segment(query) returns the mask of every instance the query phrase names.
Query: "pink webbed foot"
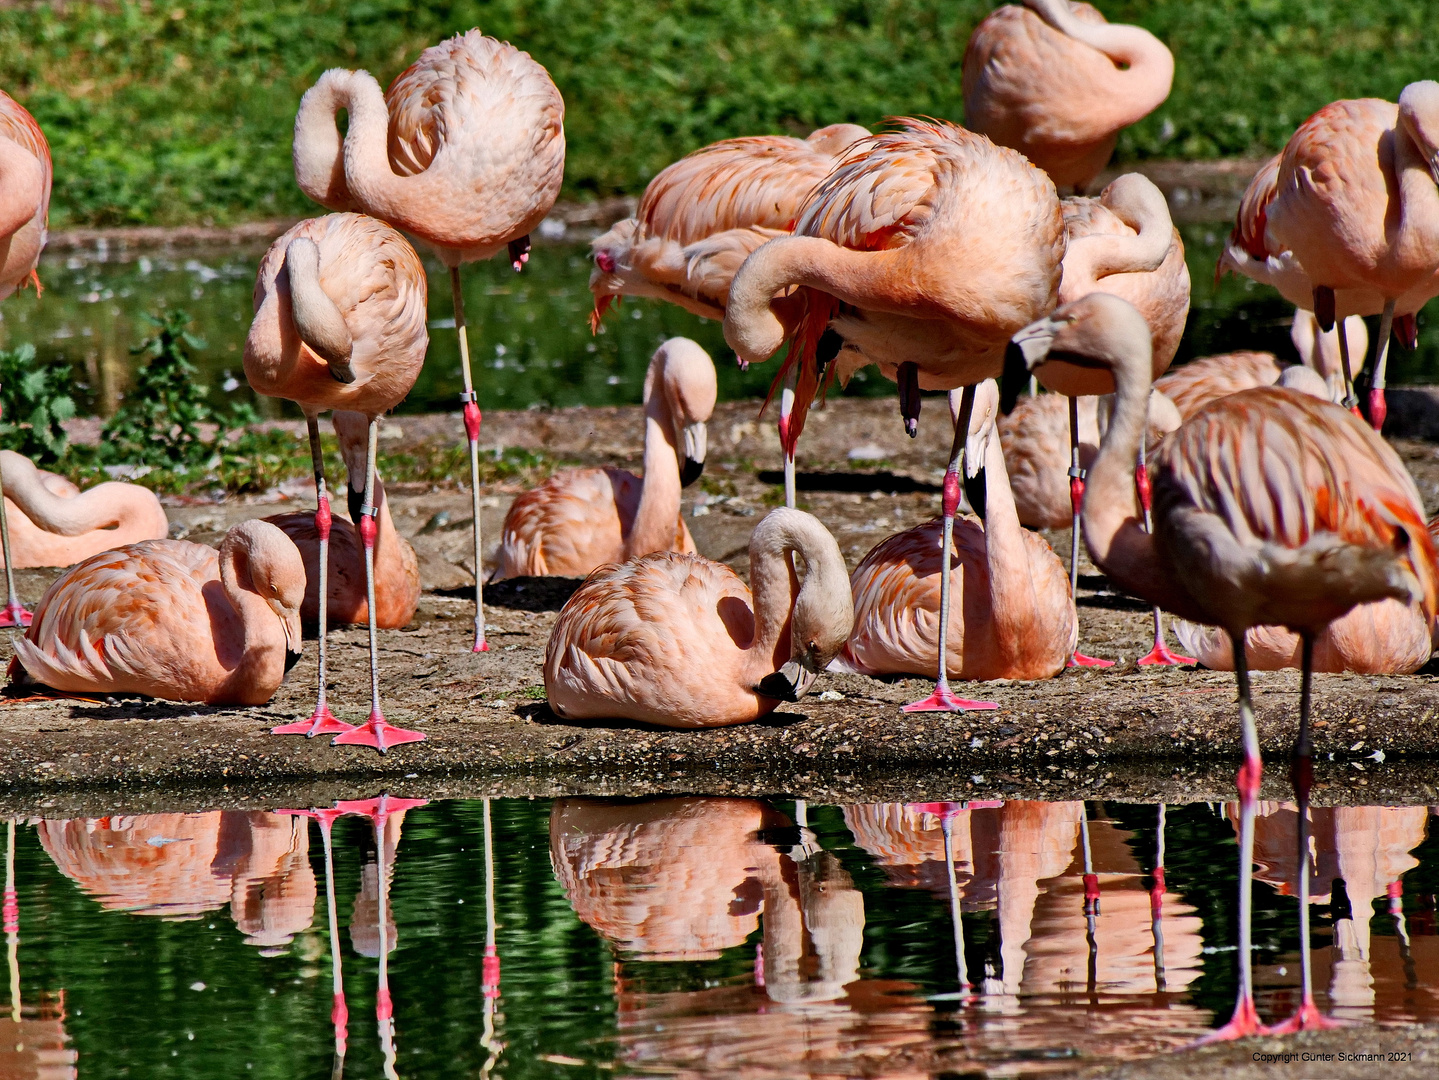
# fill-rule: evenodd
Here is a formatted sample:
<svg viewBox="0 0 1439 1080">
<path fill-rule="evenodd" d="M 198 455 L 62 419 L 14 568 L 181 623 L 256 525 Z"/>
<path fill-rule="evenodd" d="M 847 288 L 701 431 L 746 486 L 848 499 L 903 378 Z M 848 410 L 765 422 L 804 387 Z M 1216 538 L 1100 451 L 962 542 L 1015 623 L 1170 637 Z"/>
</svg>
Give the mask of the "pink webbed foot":
<svg viewBox="0 0 1439 1080">
<path fill-rule="evenodd" d="M 1200 1046 L 1266 1034 L 1268 1030 L 1259 1020 L 1252 997 L 1246 997 L 1237 1002 L 1233 1016 L 1228 1023 L 1196 1041 L 1193 1045 Z"/>
<path fill-rule="evenodd" d="M 485 652 L 490 651 L 490 647 L 482 634 L 477 634 L 474 644 L 472 648 L 472 652 Z"/>
<path fill-rule="evenodd" d="M 367 722 L 339 735 L 332 741 L 330 745 L 360 745 L 372 747 L 384 754 L 392 747 L 426 739 L 426 733 L 398 728 L 389 724 L 378 711 L 372 713 Z"/>
<path fill-rule="evenodd" d="M 1066 664 L 1066 667 L 1105 668 L 1114 666 L 1114 661 L 1091 657 L 1075 651 Z"/>
<path fill-rule="evenodd" d="M 1343 1022 L 1323 1015 L 1310 995 L 1306 997 L 1299 1010 L 1288 1019 L 1268 1029 L 1267 1034 L 1290 1034 L 1305 1030 L 1329 1030 L 1346 1026 Z"/>
<path fill-rule="evenodd" d="M 945 686 L 937 686 L 935 692 L 928 698 L 902 706 L 903 712 L 926 712 L 935 711 L 940 712 L 986 710 L 997 710 L 1000 706 L 995 702 L 974 700 L 957 697 Z"/>
<path fill-rule="evenodd" d="M 0 613 L 0 628 L 27 627 L 31 625 L 34 616 L 18 600 L 6 605 Z"/>
<path fill-rule="evenodd" d="M 1149 653 L 1135 662 L 1140 666 L 1157 665 L 1174 666 L 1197 664 L 1197 659 L 1178 654 L 1170 650 L 1165 642 L 1161 640 L 1156 640 L 1154 647 Z"/>
<path fill-rule="evenodd" d="M 319 735 L 338 734 L 354 730 L 354 726 L 336 718 L 326 705 L 320 704 L 309 719 L 273 727 L 270 733 L 278 735 L 303 735 L 308 738 Z"/>
</svg>

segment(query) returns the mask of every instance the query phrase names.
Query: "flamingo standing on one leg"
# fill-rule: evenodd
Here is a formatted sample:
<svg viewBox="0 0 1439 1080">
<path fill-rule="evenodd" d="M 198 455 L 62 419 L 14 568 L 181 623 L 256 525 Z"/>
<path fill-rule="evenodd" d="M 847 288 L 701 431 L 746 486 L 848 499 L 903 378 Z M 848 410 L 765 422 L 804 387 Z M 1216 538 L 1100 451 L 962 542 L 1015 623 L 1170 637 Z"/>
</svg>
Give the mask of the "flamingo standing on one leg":
<svg viewBox="0 0 1439 1080">
<path fill-rule="evenodd" d="M 590 326 L 596 331 L 608 306 L 625 294 L 668 300 L 704 318 L 723 319 L 731 280 L 746 257 L 761 244 L 789 232 L 806 197 L 822 181 L 848 147 L 871 133 L 855 124 L 835 124 L 817 130 L 805 139 L 781 136 L 760 136 L 722 140 L 695 151 L 661 171 L 647 186 L 634 217 L 622 220 L 590 244 L 595 263 L 588 285 L 596 298 Z M 780 419 L 781 443 L 794 405 L 794 387 L 792 378 L 782 390 Z M 785 449 L 785 505 L 795 507 L 793 449 Z"/>
<path fill-rule="evenodd" d="M 409 232 L 432 248 L 449 269 L 464 388 L 461 397 L 471 465 L 476 591 L 474 652 L 487 651 L 482 600 L 483 566 L 478 454 L 480 414 L 473 385 L 460 280 L 462 263 L 488 259 L 505 248 L 517 272 L 528 258 L 529 234 L 552 208 L 561 186 L 565 153 L 563 100 L 544 68 L 525 53 L 472 29 L 427 50 L 383 92 L 369 72 L 331 69 L 303 97 L 295 123 L 294 164 L 298 185 L 313 199 L 332 210 L 361 210 Z M 348 128 L 342 142 L 335 120 L 339 109 L 348 110 Z"/>
<path fill-rule="evenodd" d="M 47 139 L 31 114 L 11 97 L 0 90 L 0 250 L 0 300 L 9 296 L 29 280 L 40 295 L 41 287 L 36 269 L 47 238 L 48 210 L 53 171 Z M 32 615 L 20 602 L 14 584 L 8 524 L 0 486 L 0 551 L 4 551 L 7 603 L 0 615 L 0 627 L 23 627 L 31 624 Z"/>
<path fill-rule="evenodd" d="M 699 478 L 706 458 L 708 422 L 716 400 L 716 374 L 711 358 L 698 344 L 687 338 L 671 338 L 655 351 L 646 375 L 644 391 L 645 430 L 643 479 L 617 467 L 564 470 L 515 499 L 506 515 L 495 580 L 523 576 L 555 575 L 585 577 L 603 563 L 620 562 L 655 551 L 695 552 L 694 542 L 681 516 L 681 489 Z"/>
<path fill-rule="evenodd" d="M 1439 562 L 1424 523 L 1422 500 L 1396 454 L 1376 433 L 1341 407 L 1282 388 L 1256 389 L 1215 401 L 1170 436 L 1154 457 L 1155 531 L 1145 532 L 1129 471 L 1142 436 L 1151 381 L 1150 332 L 1139 312 L 1118 298 L 1093 293 L 1016 334 L 1014 346 L 1033 370 L 1057 356 L 1112 372 L 1117 394 L 1114 415 L 1094 465 L 1082 523 L 1091 558 L 1120 587 L 1184 618 L 1225 626 L 1237 643 L 1254 624 L 1286 624 L 1305 640 L 1299 745 L 1306 743 L 1313 640 L 1328 624 L 1355 606 L 1389 597 L 1435 609 Z M 1238 778 L 1241 807 L 1240 880 L 1240 987 L 1235 1017 L 1215 1038 L 1252 1034 L 1260 1028 L 1254 1011 L 1250 940 L 1254 814 L 1262 767 L 1243 645 L 1234 650 L 1244 755 Z"/>
<path fill-rule="evenodd" d="M 1301 125 L 1284 150 L 1278 163 L 1273 197 L 1265 209 L 1265 243 L 1270 250 L 1291 251 L 1315 288 L 1313 306 L 1322 328 L 1329 329 L 1336 316 L 1352 313 L 1336 308 L 1338 291 L 1376 292 L 1383 302 L 1369 406 L 1371 424 L 1381 430 L 1386 414 L 1384 392 L 1389 341 L 1396 315 L 1404 317 L 1403 337 L 1412 342 L 1417 335 L 1411 315 L 1439 290 L 1439 96 L 1439 83 L 1424 80 L 1404 87 L 1397 104 L 1377 99 L 1340 100 L 1322 108 Z"/>
<path fill-rule="evenodd" d="M 991 379 L 977 387 L 964 460 L 969 473 L 982 470 L 986 486 L 984 523 L 970 517 L 956 521 L 953 537 L 958 563 L 951 571 L 960 598 L 950 609 L 944 668 L 957 679 L 1045 679 L 1062 671 L 1078 636 L 1075 610 L 1062 564 L 1041 536 L 1023 529 L 1016 512 L 995 427 L 999 392 Z M 885 539 L 863 558 L 851 576 L 856 623 L 838 663 L 865 674 L 934 671 L 937 660 L 941 526 L 931 522 Z M 970 701 L 966 708 L 998 708 L 993 702 Z"/>
<path fill-rule="evenodd" d="M 725 338 L 743 361 L 763 361 L 776 353 L 787 337 L 793 342 L 784 370 L 799 368 L 796 406 L 784 433 L 791 452 L 820 381 L 819 341 L 831 329 L 844 343 L 831 370 L 843 379 L 870 362 L 899 384 L 901 409 L 908 430 L 917 424 L 921 389 L 955 389 L 1001 373 L 1007 335 L 1052 306 L 1057 295 L 1064 246 L 1062 213 L 1052 181 L 1014 151 L 994 146 L 988 139 L 947 123 L 902 119 L 898 129 L 858 143 L 804 204 L 792 236 L 772 240 L 751 254 L 734 278 L 725 317 Z M 940 633 L 947 634 L 950 543 L 960 492 L 960 465 L 973 395 L 964 395 L 944 485 Z M 944 664 L 939 662 L 937 692 L 916 707 L 951 711 L 964 705 L 949 692 Z"/>
<path fill-rule="evenodd" d="M 380 710 L 374 557 L 377 534 L 374 480 L 379 416 L 403 400 L 419 375 L 427 348 L 425 275 L 417 254 L 400 234 L 381 221 L 347 212 L 299 222 L 274 242 L 259 266 L 254 296 L 255 317 L 246 340 L 244 363 L 247 378 L 257 393 L 294 400 L 306 414 L 317 489 L 316 531 L 319 541 L 317 594 L 320 656 L 318 701 L 311 719 L 272 728 L 276 734 L 338 734 L 335 742 L 375 746 L 382 754 L 391 746 L 424 738 L 423 734 L 388 726 Z M 364 549 L 370 649 L 372 711 L 366 724 L 355 729 L 333 717 L 326 703 L 326 646 L 330 511 L 319 439 L 318 414 L 326 408 L 360 413 L 369 421 L 364 494 L 357 525 Z"/>
<path fill-rule="evenodd" d="M 1060 189 L 1086 190 L 1107 164 L 1122 129 L 1141 120 L 1167 99 L 1173 79 L 1174 57 L 1161 41 L 1138 26 L 1109 24 L 1091 4 L 1054 0 L 1024 0 L 1024 6 L 1006 5 L 991 13 L 971 34 L 962 63 L 966 126 L 1020 152 L 1049 174 Z"/>
</svg>

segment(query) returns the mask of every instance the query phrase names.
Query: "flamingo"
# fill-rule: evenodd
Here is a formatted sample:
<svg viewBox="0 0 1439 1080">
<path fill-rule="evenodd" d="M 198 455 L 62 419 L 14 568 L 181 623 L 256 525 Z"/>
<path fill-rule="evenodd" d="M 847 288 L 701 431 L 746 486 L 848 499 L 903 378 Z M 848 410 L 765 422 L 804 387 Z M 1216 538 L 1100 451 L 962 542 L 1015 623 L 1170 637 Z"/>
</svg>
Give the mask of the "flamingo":
<svg viewBox="0 0 1439 1080">
<path fill-rule="evenodd" d="M 750 255 L 732 281 L 724 328 L 727 341 L 743 361 L 768 360 L 789 336 L 793 344 L 781 375 L 798 367 L 797 406 L 784 432 L 786 453 L 792 453 L 820 379 L 818 345 L 828 329 L 844 341 L 833 368 L 842 380 L 870 362 L 899 384 L 901 412 L 911 436 L 917 429 L 921 389 L 955 389 L 1001 373 L 1006 335 L 1054 305 L 1064 244 L 1062 212 L 1051 180 L 1017 154 L 950 123 L 900 119 L 897 129 L 858 143 L 807 200 L 791 236 L 773 239 Z M 962 402 L 944 485 L 940 628 L 947 634 L 949 540 L 960 494 L 959 461 L 968 429 L 968 407 Z M 948 691 L 946 671 L 940 666 L 935 694 L 914 706 L 925 711 L 963 707 Z"/>
<path fill-rule="evenodd" d="M 710 355 L 691 339 L 676 337 L 665 342 L 654 352 L 645 380 L 644 479 L 617 468 L 567 469 L 514 500 L 506 516 L 495 579 L 552 574 L 582 578 L 605 562 L 620 562 L 656 551 L 695 552 L 694 542 L 680 514 L 680 489 L 698 479 L 706 457 L 707 423 L 716 400 L 716 374 Z"/>
<path fill-rule="evenodd" d="M 705 146 L 665 168 L 648 184 L 635 216 L 621 221 L 591 243 L 595 265 L 588 284 L 595 297 L 590 329 L 597 331 L 606 309 L 623 295 L 647 296 L 672 302 L 705 319 L 723 319 L 731 279 L 746 257 L 758 246 L 791 230 L 801 204 L 849 146 L 871 135 L 863 126 L 842 123 L 820 128 L 803 140 L 784 136 L 757 136 L 724 140 Z M 782 442 L 794 404 L 793 379 L 782 390 L 779 426 Z M 784 464 L 786 507 L 795 507 L 794 455 L 786 449 Z"/>
<path fill-rule="evenodd" d="M 168 520 L 156 494 L 140 485 L 108 481 L 83 492 L 64 477 L 37 468 L 27 457 L 10 451 L 0 451 L 0 477 L 7 502 L 7 518 L 12 524 L 9 553 L 16 568 L 68 566 L 103 551 L 146 540 L 165 539 L 168 535 Z"/>
<path fill-rule="evenodd" d="M 10 668 L 11 680 L 76 693 L 140 693 L 167 700 L 250 705 L 268 702 L 301 652 L 300 608 L 305 586 L 304 569 L 297 549 L 280 530 L 263 521 L 248 521 L 231 528 L 218 551 L 206 545 L 170 540 L 146 541 L 93 555 L 57 579 L 43 595 L 27 635 L 14 641 L 16 656 Z"/>
<path fill-rule="evenodd" d="M 1424 80 L 1404 87 L 1397 104 L 1377 99 L 1340 100 L 1322 108 L 1300 126 L 1283 151 L 1277 167 L 1273 197 L 1265 209 L 1265 247 L 1271 251 L 1290 251 L 1314 286 L 1313 307 L 1322 328 L 1329 329 L 1337 315 L 1368 314 L 1375 294 L 1383 302 L 1370 397 L 1370 421 L 1381 430 L 1387 412 L 1384 394 L 1388 345 L 1396 315 L 1402 318 L 1401 334 L 1411 345 L 1418 337 L 1412 315 L 1439 291 L 1439 101 L 1439 83 Z M 1338 307 L 1340 293 L 1346 293 L 1346 307 Z"/>
<path fill-rule="evenodd" d="M 545 649 L 544 678 L 549 706 L 563 719 L 623 717 L 678 728 L 714 727 L 750 722 L 771 712 L 782 701 L 798 701 L 844 645 L 853 625 L 853 608 L 842 554 L 832 536 L 813 516 L 801 511 L 778 507 L 758 524 L 749 543 L 751 589 L 728 566 L 696 556 L 662 551 L 595 571 L 563 607 Z M 807 567 L 802 584 L 795 575 L 795 556 Z"/>
<path fill-rule="evenodd" d="M 971 473 L 983 468 L 986 485 L 984 523 L 970 517 L 957 521 L 953 539 L 959 564 L 950 571 L 960 602 L 951 610 L 944 670 L 953 677 L 972 680 L 1049 678 L 1063 670 L 1077 635 L 1077 622 L 1064 567 L 1043 538 L 1020 527 L 995 426 L 999 394 L 993 379 L 980 383 L 968 430 L 965 461 Z M 933 521 L 885 539 L 862 559 L 851 576 L 856 623 L 838 663 L 864 674 L 928 672 L 937 666 L 941 522 Z M 968 708 L 998 708 L 993 702 L 968 702 Z"/>
<path fill-rule="evenodd" d="M 1307 745 L 1313 642 L 1325 627 L 1357 605 L 1389 598 L 1421 602 L 1430 618 L 1435 609 L 1439 562 L 1424 523 L 1422 501 L 1394 451 L 1364 423 L 1340 407 L 1285 388 L 1261 388 L 1222 398 L 1195 415 L 1167 439 L 1154 458 L 1155 530 L 1145 531 L 1129 472 L 1141 439 L 1152 372 L 1149 329 L 1135 308 L 1116 297 L 1094 292 L 1016 334 L 1014 345 L 1032 371 L 1057 356 L 1111 373 L 1116 387 L 1115 412 L 1092 471 L 1083 520 L 1085 540 L 1095 564 L 1120 587 L 1186 619 L 1224 626 L 1238 643 L 1251 626 L 1277 624 L 1299 632 L 1303 644 L 1299 747 Z M 1244 650 L 1234 649 L 1244 756 L 1238 779 L 1242 820 L 1240 851 L 1240 987 L 1234 1017 L 1215 1037 L 1235 1037 L 1256 1032 L 1250 947 L 1253 820 L 1262 767 Z"/>
<path fill-rule="evenodd" d="M 395 528 L 379 472 L 375 472 L 375 510 L 374 566 L 377 628 L 392 629 L 407 626 L 414 616 L 422 589 L 416 553 Z M 368 624 L 367 587 L 363 575 L 355 571 L 364 566 L 363 540 L 354 524 L 342 518 L 332 518 L 328 541 L 326 623 Z M 363 489 L 368 447 L 368 422 L 363 414 L 337 410 L 331 415 L 349 480 L 347 491 L 351 521 L 362 520 Z M 300 615 L 307 624 L 320 619 L 319 587 L 320 537 L 314 514 L 297 511 L 264 518 L 285 532 L 299 549 L 306 567 L 307 589 Z"/>
<path fill-rule="evenodd" d="M 483 617 L 481 519 L 478 448 L 481 417 L 472 379 L 460 278 L 461 264 L 486 259 L 505 249 L 517 272 L 528 258 L 529 234 L 552 209 L 561 185 L 565 153 L 563 100 L 544 68 L 525 53 L 472 29 L 425 50 L 383 93 L 369 72 L 330 69 L 305 93 L 296 116 L 293 163 L 299 187 L 313 199 L 331 210 L 361 210 L 407 231 L 428 245 L 448 268 L 464 388 L 461 398 L 471 466 L 476 588 L 474 652 L 487 651 Z M 335 120 L 340 108 L 348 111 L 348 127 L 342 141 Z"/>
<path fill-rule="evenodd" d="M 1190 284 L 1182 241 L 1172 222 L 1164 196 L 1152 182 L 1138 173 L 1118 177 L 1095 199 L 1080 197 L 1063 200 L 1067 241 L 1059 299 L 1064 304 L 1098 290 L 1121 297 L 1139 308 L 1152 330 L 1151 353 L 1155 377 L 1167 370 L 1182 337 L 1189 306 Z M 1066 368 L 1057 389 L 1070 395 L 1070 481 L 1071 523 L 1070 592 L 1077 595 L 1079 552 L 1079 519 L 1084 493 L 1086 471 L 1081 465 L 1076 395 L 1109 392 L 1109 381 L 1103 374 Z M 1137 662 L 1142 665 L 1187 663 L 1190 659 L 1172 653 L 1165 645 L 1161 613 L 1154 611 L 1155 636 L 1153 650 Z M 1149 489 L 1144 477 L 1146 445 L 1142 443 L 1135 471 L 1141 502 L 1148 512 Z M 1114 663 L 1073 652 L 1070 667 L 1109 667 Z"/>
<path fill-rule="evenodd" d="M 423 734 L 390 726 L 380 709 L 374 557 L 378 533 L 374 486 L 379 416 L 403 400 L 420 372 L 427 347 L 425 274 L 416 253 L 399 233 L 383 222 L 357 214 L 341 213 L 299 222 L 273 243 L 259 266 L 254 294 L 255 316 L 246 339 L 244 361 L 246 377 L 256 393 L 293 400 L 305 411 L 316 484 L 315 533 L 318 539 L 317 619 L 319 626 L 319 688 L 316 709 L 309 719 L 272 728 L 275 734 L 336 734 L 335 743 L 373 746 L 383 754 L 392 746 L 425 738 Z M 328 545 L 332 522 L 319 437 L 318 414 L 327 409 L 360 413 L 369 421 L 364 492 L 357 528 L 364 547 L 371 676 L 371 713 L 365 724 L 354 728 L 332 716 L 326 701 L 326 637 L 329 594 Z M 352 444 L 348 460 L 359 464 Z"/>
<path fill-rule="evenodd" d="M 1109 24 L 1092 5 L 1061 0 L 1024 0 L 1024 6 L 1006 5 L 991 13 L 971 34 L 962 63 L 966 126 L 1005 146 L 1014 147 L 1051 176 L 1058 187 L 1083 192 L 1106 166 L 1122 129 L 1141 120 L 1165 101 L 1173 83 L 1174 57 L 1161 41 L 1138 26 Z"/>
<path fill-rule="evenodd" d="M 7 298 L 28 281 L 40 295 L 41 285 L 36 269 L 47 238 L 48 210 L 53 174 L 48 142 L 32 115 L 11 97 L 0 90 L 0 300 Z M 10 539 L 3 490 L 0 486 L 0 552 L 4 552 L 7 603 L 0 615 L 0 627 L 23 627 L 31 624 L 32 615 L 21 603 L 16 592 L 10 558 Z"/>
</svg>

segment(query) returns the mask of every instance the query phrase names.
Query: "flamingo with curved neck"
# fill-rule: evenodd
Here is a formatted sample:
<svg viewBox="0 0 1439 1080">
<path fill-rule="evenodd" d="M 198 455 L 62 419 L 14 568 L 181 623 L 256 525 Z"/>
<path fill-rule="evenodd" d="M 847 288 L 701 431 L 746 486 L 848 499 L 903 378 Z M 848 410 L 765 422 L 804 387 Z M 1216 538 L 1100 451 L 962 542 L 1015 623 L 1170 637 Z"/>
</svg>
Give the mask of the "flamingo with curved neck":
<svg viewBox="0 0 1439 1080">
<path fill-rule="evenodd" d="M 268 702 L 301 652 L 300 610 L 305 584 L 303 564 L 293 544 L 274 526 L 253 519 L 231 528 L 219 550 L 185 541 L 151 540 L 95 555 L 70 570 L 47 589 L 25 638 L 15 640 L 17 662 L 11 666 L 12 679 L 79 693 L 140 693 L 167 700 L 253 705 Z"/>
<path fill-rule="evenodd" d="M 1383 303 L 1369 403 L 1371 423 L 1381 430 L 1387 411 L 1384 394 L 1389 341 L 1396 316 L 1402 317 L 1401 334 L 1412 346 L 1418 333 L 1411 316 L 1430 298 L 1439 294 L 1439 82 L 1425 80 L 1407 85 L 1395 103 L 1377 99 L 1339 100 L 1319 110 L 1299 127 L 1280 157 L 1275 176 L 1273 198 L 1265 208 L 1265 246 L 1268 251 L 1291 252 L 1314 287 L 1313 308 L 1323 329 L 1329 329 L 1337 316 L 1372 312 L 1337 308 L 1340 293 L 1351 293 L 1350 304 L 1379 297 Z"/>
<path fill-rule="evenodd" d="M 645 380 L 644 478 L 614 467 L 562 471 L 514 501 L 506 515 L 495 580 L 524 576 L 554 575 L 584 577 L 605 562 L 621 562 L 656 551 L 695 552 L 694 542 L 681 516 L 681 489 L 699 478 L 707 453 L 707 423 L 716 401 L 716 377 L 712 359 L 698 344 L 687 338 L 671 338 L 654 353 Z"/>
<path fill-rule="evenodd" d="M 797 701 L 842 648 L 853 625 L 853 608 L 844 560 L 833 537 L 815 518 L 801 511 L 779 507 L 760 522 L 750 540 L 750 589 L 728 566 L 693 555 L 659 552 L 594 572 L 563 607 L 547 645 L 543 675 L 550 707 L 564 719 L 627 718 L 677 728 L 715 727 L 750 722 L 773 711 L 782 701 Z"/>
<path fill-rule="evenodd" d="M 966 463 L 970 473 L 982 468 L 986 486 L 984 524 L 970 517 L 956 523 L 954 539 L 959 565 L 952 570 L 961 601 L 951 609 L 945 665 L 950 677 L 971 680 L 1048 678 L 1062 671 L 1076 641 L 1077 622 L 1063 565 L 1040 536 L 1021 528 L 996 427 L 999 393 L 992 379 L 979 385 L 969 424 Z M 884 540 L 864 557 L 851 576 L 856 623 L 839 663 L 865 674 L 932 672 L 938 662 L 938 623 L 941 522 L 933 521 Z"/>
<path fill-rule="evenodd" d="M 1212 402 L 1168 438 L 1153 461 L 1155 531 L 1146 532 L 1129 470 L 1143 434 L 1151 368 L 1149 328 L 1133 306 L 1098 292 L 1059 309 L 1015 336 L 1014 346 L 1031 370 L 1058 358 L 1111 373 L 1117 389 L 1114 415 L 1093 468 L 1082 523 L 1091 558 L 1118 586 L 1186 619 L 1223 626 L 1232 636 L 1245 761 L 1238 774 L 1242 819 L 1240 853 L 1240 987 L 1234 1018 L 1215 1037 L 1235 1037 L 1257 1032 L 1249 948 L 1255 807 L 1262 770 L 1257 727 L 1252 711 L 1244 637 L 1250 626 L 1284 624 L 1301 636 L 1303 656 L 1296 783 L 1307 800 L 1312 754 L 1308 726 L 1314 639 L 1331 623 L 1357 605 L 1390 598 L 1421 603 L 1428 618 L 1435 612 L 1439 565 L 1416 487 L 1393 450 L 1368 426 L 1340 407 L 1282 387 L 1250 390 Z"/>
<path fill-rule="evenodd" d="M 1106 166 L 1122 129 L 1142 119 L 1165 101 L 1173 84 L 1174 58 L 1162 42 L 1141 27 L 1108 23 L 1092 5 L 1061 0 L 1024 0 L 1024 6 L 1007 5 L 996 10 L 973 30 L 962 61 L 965 125 L 1000 144 L 1017 149 L 1051 176 L 1058 187 L 1083 192 Z"/>
<path fill-rule="evenodd" d="M 464 388 L 461 397 L 471 465 L 476 587 L 474 652 L 488 650 L 484 629 L 478 437 L 481 419 L 472 377 L 460 279 L 461 264 L 489 258 L 505 248 L 516 271 L 528 260 L 529 235 L 550 211 L 559 192 L 564 166 L 564 102 L 545 69 L 526 53 L 472 29 L 428 49 L 383 92 L 368 71 L 327 70 L 302 99 L 296 118 L 293 155 L 297 183 L 312 199 L 333 210 L 361 210 L 410 232 L 433 249 L 449 269 Z M 348 127 L 342 140 L 335 122 L 340 108 L 348 112 Z"/>
<path fill-rule="evenodd" d="M 168 535 L 168 519 L 155 493 L 137 484 L 105 482 L 82 492 L 63 477 L 39 469 L 27 458 L 11 451 L 0 451 L 0 473 L 5 497 L 10 503 L 8 519 L 11 527 L 10 553 L 14 567 L 68 566 L 103 551 L 146 540 L 165 539 Z"/>
</svg>

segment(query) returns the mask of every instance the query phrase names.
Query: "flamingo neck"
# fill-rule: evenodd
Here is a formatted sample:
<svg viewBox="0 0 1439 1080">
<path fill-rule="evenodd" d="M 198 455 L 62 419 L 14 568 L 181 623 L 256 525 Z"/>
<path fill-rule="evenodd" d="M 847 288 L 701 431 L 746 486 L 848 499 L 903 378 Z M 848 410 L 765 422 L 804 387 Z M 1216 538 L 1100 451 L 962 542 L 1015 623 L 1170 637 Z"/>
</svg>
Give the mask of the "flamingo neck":
<svg viewBox="0 0 1439 1080">
<path fill-rule="evenodd" d="M 793 610 L 801 587 L 794 563 L 792 546 L 755 536 L 750 544 L 750 583 L 755 623 L 754 637 L 747 653 L 748 677 L 752 683 L 782 666 L 790 657 Z"/>
<path fill-rule="evenodd" d="M 1022 635 L 1030 624 L 1036 607 L 1034 578 L 1031 571 L 1027 548 L 1005 464 L 1001 441 L 996 430 L 987 441 L 984 457 L 985 509 L 984 529 L 992 621 L 1001 643 L 1011 648 L 1023 647 Z"/>
<path fill-rule="evenodd" d="M 1092 234 L 1078 238 L 1069 243 L 1063 262 L 1063 276 L 1060 295 L 1061 303 L 1076 299 L 1096 290 L 1097 283 L 1103 278 L 1117 274 L 1155 271 L 1162 265 L 1172 244 L 1172 225 L 1167 222 L 1140 222 L 1134 235 Z"/>
<path fill-rule="evenodd" d="M 678 451 L 670 409 L 657 378 L 653 390 L 645 405 L 645 431 L 642 488 L 636 512 L 625 540 L 624 556 L 626 560 L 651 552 L 669 550 L 674 546 L 680 510 L 681 492 Z"/>
<path fill-rule="evenodd" d="M 341 108 L 349 109 L 351 72 L 340 69 L 333 69 L 325 72 L 303 97 L 296 117 L 292 155 L 297 184 L 307 196 L 329 209 L 336 211 L 359 210 L 346 184 L 343 142 L 335 118 Z"/>
<path fill-rule="evenodd" d="M 44 531 L 63 536 L 78 536 L 95 530 L 121 525 L 126 515 L 126 485 L 108 483 L 70 498 L 59 497 L 46 486 L 37 468 L 28 458 L 11 451 L 0 451 L 0 477 L 3 481 L 5 496 L 17 506 L 31 522 Z"/>
<path fill-rule="evenodd" d="M 1436 184 L 1436 175 L 1422 148 L 1401 115 L 1401 120 L 1394 133 L 1395 170 L 1400 194 L 1399 204 L 1400 224 L 1395 245 L 1401 264 L 1432 268 L 1436 252 L 1439 248 L 1439 188 Z"/>
<path fill-rule="evenodd" d="M 45 189 L 45 167 L 37 156 L 13 140 L 0 135 L 0 238 L 7 238 L 36 217 L 41 212 Z"/>
<path fill-rule="evenodd" d="M 1146 435 L 1151 377 L 1149 355 L 1124 354 L 1113 363 L 1112 372 L 1116 388 L 1113 413 L 1087 480 L 1082 520 L 1083 538 L 1096 567 L 1126 590 L 1187 618 L 1194 605 L 1162 567 L 1152 536 L 1143 528 L 1143 517 L 1137 496 L 1134 471 L 1141 439 Z"/>
<path fill-rule="evenodd" d="M 237 617 L 241 632 L 241 644 L 237 668 L 243 669 L 249 665 L 261 663 L 265 658 L 265 650 L 251 647 L 264 636 L 260 632 L 261 627 L 272 626 L 276 621 L 276 615 L 255 589 L 250 568 L 250 548 L 248 538 L 231 533 L 221 545 L 218 560 L 222 587 Z M 243 670 L 239 678 L 244 679 Z"/>
<path fill-rule="evenodd" d="M 1125 126 L 1145 116 L 1166 99 L 1172 86 L 1174 71 L 1174 56 L 1160 40 L 1139 26 L 1088 21 L 1075 15 L 1067 0 L 1024 0 L 1025 5 L 1051 26 L 1071 39 L 1101 52 L 1115 64 L 1115 96 L 1110 99 L 1122 108 L 1128 104 L 1125 118 L 1116 118 L 1119 126 Z"/>
</svg>

